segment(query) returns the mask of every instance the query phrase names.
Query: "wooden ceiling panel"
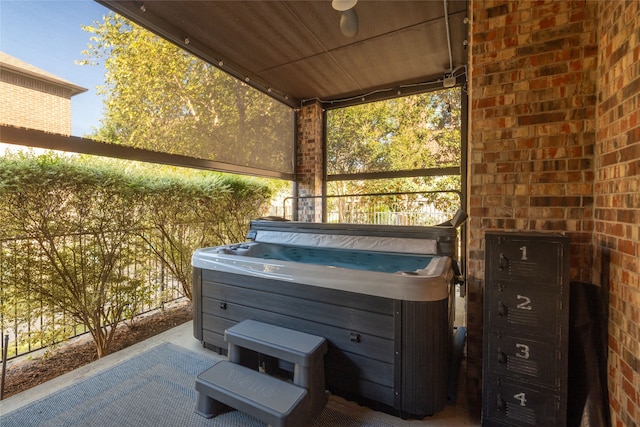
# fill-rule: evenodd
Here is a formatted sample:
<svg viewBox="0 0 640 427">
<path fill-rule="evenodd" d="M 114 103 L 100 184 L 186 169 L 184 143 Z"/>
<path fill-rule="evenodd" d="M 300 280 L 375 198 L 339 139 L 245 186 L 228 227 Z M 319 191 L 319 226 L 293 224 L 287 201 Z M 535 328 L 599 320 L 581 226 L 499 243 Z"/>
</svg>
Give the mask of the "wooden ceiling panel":
<svg viewBox="0 0 640 427">
<path fill-rule="evenodd" d="M 351 39 L 342 35 L 339 28 L 340 13 L 332 8 L 329 0 L 314 1 L 256 0 L 177 1 L 155 0 L 96 0 L 109 8 L 166 38 L 216 66 L 222 61 L 222 69 L 239 78 L 249 77 L 249 83 L 294 107 L 307 99 L 317 98 L 328 101 L 399 85 L 433 81 L 442 78 L 447 71 L 466 64 L 467 53 L 464 45 L 468 30 L 465 20 L 467 0 L 446 0 L 447 14 L 445 14 L 445 0 L 360 0 L 355 7 L 360 22 L 358 34 Z M 451 39 L 451 56 L 448 48 Z"/>
<path fill-rule="evenodd" d="M 345 73 L 341 66 L 329 58 L 327 53 L 304 60 L 284 65 L 261 73 L 264 80 L 269 81 L 276 87 L 282 87 L 286 86 L 292 89 L 290 93 L 297 94 L 300 100 L 316 99 L 328 100 L 334 97 L 336 93 L 348 93 L 353 91 L 354 82 L 349 74 Z M 293 78 L 289 76 L 307 76 L 303 79 Z"/>
<path fill-rule="evenodd" d="M 298 20 L 291 12 L 286 2 L 269 1 L 265 2 L 259 1 L 248 2 L 242 1 L 185 1 L 181 2 L 161 1 L 145 2 L 146 14 L 153 14 L 179 27 L 184 35 L 211 47 L 220 54 L 221 59 L 236 63 L 248 63 L 247 69 L 255 73 L 282 63 L 292 61 L 300 57 L 323 52 L 322 46 L 310 35 L 296 30 L 300 25 Z M 176 2 L 180 4 L 180 8 L 175 7 Z M 246 59 L 249 54 L 251 59 Z"/>
<path fill-rule="evenodd" d="M 334 52 L 334 56 L 353 77 L 359 86 L 363 88 L 378 88 L 385 85 L 380 82 L 393 85 L 405 82 L 414 82 L 423 78 L 440 78 L 449 66 L 448 52 L 446 46 L 446 34 L 444 26 L 440 23 L 431 23 L 408 29 L 383 38 L 376 39 L 362 46 L 348 46 L 343 49 Z M 425 43 L 413 45 L 402 43 L 409 37 L 416 40 L 424 40 Z"/>
</svg>

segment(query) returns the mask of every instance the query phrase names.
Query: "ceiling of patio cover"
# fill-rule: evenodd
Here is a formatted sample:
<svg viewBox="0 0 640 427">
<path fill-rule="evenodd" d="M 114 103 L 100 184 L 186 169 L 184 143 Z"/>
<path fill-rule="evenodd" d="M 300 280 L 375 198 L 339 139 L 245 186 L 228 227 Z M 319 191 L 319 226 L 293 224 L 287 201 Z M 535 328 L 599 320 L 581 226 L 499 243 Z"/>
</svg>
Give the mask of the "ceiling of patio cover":
<svg viewBox="0 0 640 427">
<path fill-rule="evenodd" d="M 289 105 L 296 108 L 305 100 L 318 99 L 330 105 L 332 101 L 355 97 L 361 100 L 362 96 L 377 91 L 389 90 L 396 94 L 417 84 L 439 81 L 444 75 L 467 63 L 466 41 L 468 32 L 466 0 L 360 0 L 354 8 L 359 18 L 359 31 L 354 38 L 345 37 L 339 29 L 340 13 L 333 9 L 330 0 L 292 1 L 285 0 L 179 1 L 153 0 L 97 0 L 107 7 L 143 26 Z"/>
</svg>

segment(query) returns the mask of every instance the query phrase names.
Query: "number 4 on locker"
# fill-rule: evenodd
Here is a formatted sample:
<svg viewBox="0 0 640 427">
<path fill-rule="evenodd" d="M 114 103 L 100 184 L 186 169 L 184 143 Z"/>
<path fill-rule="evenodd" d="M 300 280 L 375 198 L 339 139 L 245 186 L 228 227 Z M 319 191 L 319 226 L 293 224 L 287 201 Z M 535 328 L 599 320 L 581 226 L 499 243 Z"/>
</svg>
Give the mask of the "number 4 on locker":
<svg viewBox="0 0 640 427">
<path fill-rule="evenodd" d="M 526 406 L 527 399 L 526 398 L 526 394 L 523 392 L 519 392 L 521 393 L 518 393 L 513 396 L 515 400 L 516 400 L 519 402 L 520 406 Z"/>
</svg>

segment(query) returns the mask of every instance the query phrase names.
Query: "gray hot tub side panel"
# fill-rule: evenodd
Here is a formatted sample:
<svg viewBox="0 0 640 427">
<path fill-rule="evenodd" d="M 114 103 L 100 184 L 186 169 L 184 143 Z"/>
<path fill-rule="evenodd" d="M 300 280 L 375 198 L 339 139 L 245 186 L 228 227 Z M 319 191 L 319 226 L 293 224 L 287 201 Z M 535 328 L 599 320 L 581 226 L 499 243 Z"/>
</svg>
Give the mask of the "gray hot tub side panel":
<svg viewBox="0 0 640 427">
<path fill-rule="evenodd" d="M 244 275 L 194 268 L 194 334 L 199 340 L 218 349 L 225 349 L 224 330 L 242 320 L 253 319 L 325 337 L 329 343 L 329 350 L 325 358 L 327 386 L 334 393 L 352 397 L 362 397 L 410 414 L 429 415 L 441 410 L 445 403 L 451 339 L 450 305 L 448 300 L 423 302 L 397 300 L 262 278 L 248 277 Z"/>
</svg>

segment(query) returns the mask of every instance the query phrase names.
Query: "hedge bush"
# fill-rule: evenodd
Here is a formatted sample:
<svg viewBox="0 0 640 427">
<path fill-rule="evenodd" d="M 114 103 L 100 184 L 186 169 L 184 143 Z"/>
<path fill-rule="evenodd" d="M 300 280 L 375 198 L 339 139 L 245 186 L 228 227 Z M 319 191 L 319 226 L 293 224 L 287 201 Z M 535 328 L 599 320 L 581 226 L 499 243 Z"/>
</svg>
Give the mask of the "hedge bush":
<svg viewBox="0 0 640 427">
<path fill-rule="evenodd" d="M 195 248 L 244 240 L 250 219 L 263 215 L 271 194 L 268 186 L 257 181 L 208 172 L 191 173 L 183 177 L 177 172 L 151 174 L 147 168 L 128 168 L 125 162 L 99 160 L 85 157 L 65 157 L 54 154 L 36 156 L 20 154 L 0 157 L 0 239 L 14 243 L 2 246 L 2 319 L 21 322 L 33 315 L 34 299 L 42 301 L 87 328 L 93 337 L 99 356 L 107 354 L 116 326 L 148 304 L 159 283 L 149 269 L 131 267 L 134 260 L 156 257 L 182 286 L 184 296 L 191 297 L 191 256 Z M 44 327 L 52 335 L 56 335 L 55 326 Z"/>
</svg>

